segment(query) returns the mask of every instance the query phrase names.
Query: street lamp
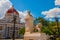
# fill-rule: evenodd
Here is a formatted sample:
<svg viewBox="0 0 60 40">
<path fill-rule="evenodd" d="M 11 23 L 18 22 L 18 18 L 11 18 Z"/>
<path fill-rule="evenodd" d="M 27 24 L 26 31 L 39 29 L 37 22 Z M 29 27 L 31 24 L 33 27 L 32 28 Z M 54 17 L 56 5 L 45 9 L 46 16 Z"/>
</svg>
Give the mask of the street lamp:
<svg viewBox="0 0 60 40">
<path fill-rule="evenodd" d="M 60 30 L 58 22 L 59 23 L 57 16 L 56 18 L 55 16 L 55 18 L 57 25 L 58 31 L 58 35 L 57 35 L 59 39 L 60 40 Z"/>
<path fill-rule="evenodd" d="M 13 15 L 13 23 L 14 21 L 13 33 L 12 38 L 13 36 L 13 40 L 15 40 L 15 27 L 16 19 L 16 15 Z"/>
<path fill-rule="evenodd" d="M 53 37 L 54 39 L 55 40 L 56 40 L 57 36 L 59 39 L 60 40 L 60 32 L 59 23 L 59 19 L 58 21 L 59 17 L 58 19 L 59 14 L 57 10 L 56 12 L 53 13 L 53 16 L 55 19 L 58 31 L 58 35 L 55 34 L 56 33 L 55 31 L 53 36 L 55 37 Z"/>
<path fill-rule="evenodd" d="M 58 23 L 58 21 L 59 23 L 58 18 L 55 18 L 57 23 L 58 33 L 59 40 L 60 40 L 60 28 Z M 55 6 L 58 8 L 60 8 L 60 5 L 58 4 Z M 59 14 L 60 16 L 60 11 Z"/>
</svg>

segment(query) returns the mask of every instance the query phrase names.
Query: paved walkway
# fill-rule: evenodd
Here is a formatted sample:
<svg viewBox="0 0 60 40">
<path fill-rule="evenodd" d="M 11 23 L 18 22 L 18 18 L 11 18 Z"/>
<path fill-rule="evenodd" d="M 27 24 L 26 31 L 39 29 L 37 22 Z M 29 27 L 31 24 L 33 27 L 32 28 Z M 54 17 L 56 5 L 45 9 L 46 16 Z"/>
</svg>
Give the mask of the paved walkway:
<svg viewBox="0 0 60 40">
<path fill-rule="evenodd" d="M 0 39 L 1 40 L 13 40 L 11 39 Z M 14 39 L 17 40 L 24 40 L 22 39 Z"/>
</svg>

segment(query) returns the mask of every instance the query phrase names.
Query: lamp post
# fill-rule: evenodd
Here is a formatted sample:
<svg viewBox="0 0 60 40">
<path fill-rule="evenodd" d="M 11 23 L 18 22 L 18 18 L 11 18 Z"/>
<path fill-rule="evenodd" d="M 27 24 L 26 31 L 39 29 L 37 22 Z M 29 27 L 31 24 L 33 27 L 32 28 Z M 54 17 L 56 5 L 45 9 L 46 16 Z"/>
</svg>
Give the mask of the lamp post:
<svg viewBox="0 0 60 40">
<path fill-rule="evenodd" d="M 58 23 L 59 22 L 58 19 L 59 18 L 55 18 L 57 23 L 58 33 L 59 40 L 60 40 L 60 28 Z M 59 8 L 60 8 L 60 5 L 57 4 L 56 7 Z M 60 13 L 59 14 L 60 16 Z"/>
<path fill-rule="evenodd" d="M 14 21 L 13 33 L 12 38 L 13 36 L 13 40 L 15 40 L 15 29 L 16 17 L 17 16 L 13 15 L 13 23 Z"/>
<path fill-rule="evenodd" d="M 55 17 L 55 18 L 57 25 L 58 31 L 58 35 L 57 35 L 59 38 L 59 40 L 60 40 L 60 32 L 59 23 L 58 25 L 59 22 L 57 17 Z"/>
</svg>

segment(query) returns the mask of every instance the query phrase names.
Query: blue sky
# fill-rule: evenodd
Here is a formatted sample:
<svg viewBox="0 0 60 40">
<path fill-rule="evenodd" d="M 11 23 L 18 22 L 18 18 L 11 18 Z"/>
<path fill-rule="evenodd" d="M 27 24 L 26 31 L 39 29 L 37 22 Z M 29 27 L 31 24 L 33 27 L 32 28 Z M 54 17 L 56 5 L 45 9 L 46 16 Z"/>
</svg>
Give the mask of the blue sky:
<svg viewBox="0 0 60 40">
<path fill-rule="evenodd" d="M 58 17 L 60 17 L 60 8 L 56 5 L 59 5 L 60 7 L 60 0 L 0 0 L 0 19 L 2 19 L 5 15 L 8 10 L 8 8 L 9 10 L 12 5 L 13 5 L 15 9 L 19 12 L 19 17 L 20 15 L 21 20 L 24 20 L 25 16 L 26 16 L 27 12 L 26 10 L 30 10 L 30 11 L 34 18 L 43 17 L 46 19 L 49 19 L 49 17 L 51 21 L 53 19 L 51 18 Z M 58 16 L 56 16 L 56 15 L 57 15 Z"/>
<path fill-rule="evenodd" d="M 19 10 L 20 11 L 30 10 L 33 15 L 33 16 L 37 18 L 38 17 L 45 17 L 40 13 L 43 11 L 47 11 L 55 7 L 54 1 L 56 0 L 10 0 L 12 3 L 15 9 Z"/>
</svg>

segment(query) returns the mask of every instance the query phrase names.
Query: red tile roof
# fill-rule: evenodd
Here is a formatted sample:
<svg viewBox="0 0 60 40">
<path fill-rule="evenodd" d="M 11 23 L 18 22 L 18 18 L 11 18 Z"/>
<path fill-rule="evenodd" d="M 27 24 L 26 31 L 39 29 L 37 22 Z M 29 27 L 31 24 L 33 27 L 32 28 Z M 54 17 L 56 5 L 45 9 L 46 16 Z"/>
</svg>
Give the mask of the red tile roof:
<svg viewBox="0 0 60 40">
<path fill-rule="evenodd" d="M 13 8 L 15 7 L 11 7 L 7 12 L 9 14 L 13 13 L 14 12 L 19 15 L 19 13 Z"/>
</svg>

